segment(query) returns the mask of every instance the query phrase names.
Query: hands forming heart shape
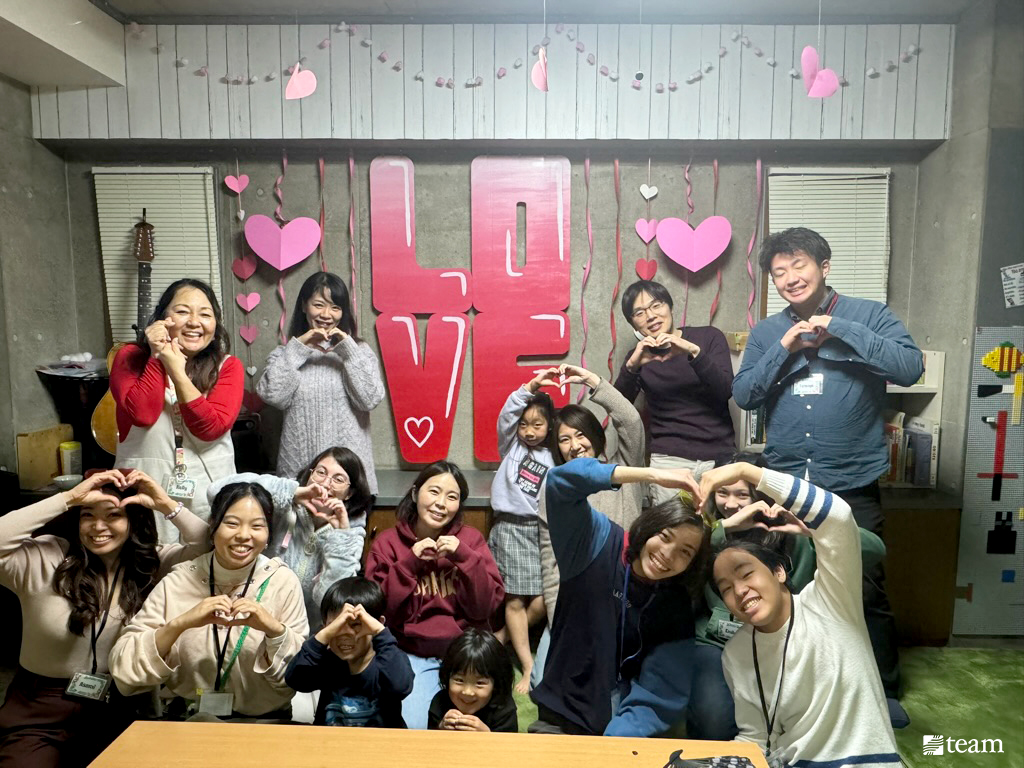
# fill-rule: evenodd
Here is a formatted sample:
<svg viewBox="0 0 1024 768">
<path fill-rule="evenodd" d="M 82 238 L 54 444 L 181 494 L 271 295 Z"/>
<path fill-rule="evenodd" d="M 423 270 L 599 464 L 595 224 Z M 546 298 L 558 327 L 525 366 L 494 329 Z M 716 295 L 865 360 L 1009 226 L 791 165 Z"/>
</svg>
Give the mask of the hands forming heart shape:
<svg viewBox="0 0 1024 768">
<path fill-rule="evenodd" d="M 298 338 L 303 344 L 320 350 L 326 353 L 332 350 L 340 344 L 347 336 L 342 330 L 336 327 L 326 330 L 319 328 L 312 328 Z"/>
<path fill-rule="evenodd" d="M 412 551 L 415 556 L 422 560 L 428 561 L 433 560 L 439 560 L 445 557 L 449 557 L 458 549 L 461 542 L 456 536 L 442 535 L 435 539 L 425 538 L 418 541 L 412 546 Z"/>
<path fill-rule="evenodd" d="M 122 508 L 135 504 L 167 514 L 171 512 L 176 506 L 170 499 L 163 487 L 145 473 L 136 469 L 129 471 L 127 475 L 117 468 L 94 473 L 72 489 L 63 493 L 67 507 L 80 506 L 90 506 L 106 503 Z M 123 498 L 103 489 L 111 487 L 120 490 L 133 488 L 136 492 Z"/>
</svg>

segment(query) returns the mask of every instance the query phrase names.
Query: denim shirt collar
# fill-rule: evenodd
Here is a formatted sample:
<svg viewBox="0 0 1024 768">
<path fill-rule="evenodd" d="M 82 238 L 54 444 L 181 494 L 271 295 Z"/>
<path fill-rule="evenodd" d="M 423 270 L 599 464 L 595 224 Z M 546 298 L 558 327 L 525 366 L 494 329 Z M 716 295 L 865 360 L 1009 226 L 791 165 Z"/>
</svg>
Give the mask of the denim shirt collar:
<svg viewBox="0 0 1024 768">
<path fill-rule="evenodd" d="M 836 295 L 836 292 L 830 287 L 826 286 L 827 290 L 825 295 L 821 303 L 814 313 L 816 315 L 825 314 L 830 304 Z M 791 305 L 787 305 L 785 309 L 787 316 L 795 323 L 800 322 L 801 318 L 797 314 Z"/>
</svg>

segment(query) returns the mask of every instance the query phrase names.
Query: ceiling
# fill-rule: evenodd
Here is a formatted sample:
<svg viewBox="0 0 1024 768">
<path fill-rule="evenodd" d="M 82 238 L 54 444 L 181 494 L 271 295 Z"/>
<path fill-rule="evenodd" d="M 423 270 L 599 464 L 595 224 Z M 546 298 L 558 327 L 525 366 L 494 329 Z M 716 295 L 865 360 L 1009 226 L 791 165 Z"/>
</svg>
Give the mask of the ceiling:
<svg viewBox="0 0 1024 768">
<path fill-rule="evenodd" d="M 90 0 L 97 6 L 121 22 L 158 23 L 209 23 L 222 22 L 272 23 L 361 21 L 382 23 L 411 22 L 475 22 L 480 23 L 540 21 L 545 0 L 215 0 Z M 649 23 L 736 22 L 745 23 L 816 23 L 820 0 L 600 0 L 547 0 L 547 17 L 554 21 L 627 23 L 642 20 Z M 963 11 L 975 4 L 977 0 L 821 0 L 822 21 L 829 23 L 956 22 Z"/>
</svg>

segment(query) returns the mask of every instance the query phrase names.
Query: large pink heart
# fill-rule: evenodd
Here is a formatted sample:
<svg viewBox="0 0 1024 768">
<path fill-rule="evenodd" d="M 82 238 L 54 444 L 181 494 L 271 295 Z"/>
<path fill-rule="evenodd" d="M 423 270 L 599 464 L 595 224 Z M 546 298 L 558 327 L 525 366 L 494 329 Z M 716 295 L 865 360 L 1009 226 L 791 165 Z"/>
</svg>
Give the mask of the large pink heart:
<svg viewBox="0 0 1024 768">
<path fill-rule="evenodd" d="M 240 280 L 245 281 L 255 273 L 257 266 L 257 261 L 251 254 L 245 254 L 232 262 L 232 271 Z"/>
<path fill-rule="evenodd" d="M 654 239 L 656 234 L 658 221 L 655 219 L 648 220 L 641 218 L 636 220 L 635 227 L 636 231 L 641 240 L 647 245 Z"/>
<path fill-rule="evenodd" d="M 548 84 L 548 75 L 546 51 L 544 47 L 540 47 L 538 51 L 538 60 L 533 66 L 531 72 L 531 83 L 539 90 L 545 92 L 549 91 Z"/>
<path fill-rule="evenodd" d="M 258 326 L 254 325 L 244 325 L 239 328 L 239 335 L 249 344 L 251 344 L 259 337 L 260 333 Z"/>
<path fill-rule="evenodd" d="M 298 63 L 293 73 L 290 77 L 285 89 L 285 99 L 290 100 L 301 99 L 310 95 L 316 90 L 317 84 L 317 80 L 315 74 L 309 70 L 303 70 Z"/>
<path fill-rule="evenodd" d="M 250 312 L 257 306 L 258 306 L 261 300 L 260 294 L 256 292 L 252 292 L 247 295 L 241 293 L 236 296 L 236 302 L 246 313 Z"/>
<path fill-rule="evenodd" d="M 317 221 L 307 217 L 299 217 L 289 222 L 282 228 L 271 218 L 261 215 L 253 215 L 247 220 L 244 228 L 246 240 L 256 255 L 281 272 L 301 262 L 315 251 L 321 240 L 321 231 Z"/>
<path fill-rule="evenodd" d="M 712 216 L 701 222 L 695 230 L 686 222 L 677 218 L 669 218 L 659 221 L 657 229 L 657 242 L 662 251 L 673 261 L 695 273 L 715 260 L 723 253 L 731 240 L 732 233 L 730 221 L 722 216 Z"/>
<path fill-rule="evenodd" d="M 832 69 L 820 69 L 820 58 L 816 49 L 812 46 L 806 46 L 803 50 L 801 56 L 802 74 L 808 97 L 813 98 L 826 98 L 834 94 L 839 86 L 838 77 Z"/>
<path fill-rule="evenodd" d="M 237 177 L 229 175 L 224 178 L 224 183 L 227 188 L 239 195 L 248 186 L 249 178 L 246 174 L 242 174 Z"/>
</svg>

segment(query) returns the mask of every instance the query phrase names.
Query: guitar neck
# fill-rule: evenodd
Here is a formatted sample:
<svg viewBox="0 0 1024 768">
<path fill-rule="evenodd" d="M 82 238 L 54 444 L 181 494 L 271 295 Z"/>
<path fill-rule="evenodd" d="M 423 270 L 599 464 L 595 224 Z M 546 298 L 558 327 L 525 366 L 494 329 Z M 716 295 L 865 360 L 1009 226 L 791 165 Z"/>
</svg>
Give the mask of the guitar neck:
<svg viewBox="0 0 1024 768">
<path fill-rule="evenodd" d="M 139 261 L 137 265 L 138 269 L 138 282 L 137 325 L 141 332 L 145 329 L 151 310 L 151 263 L 146 261 Z"/>
</svg>

